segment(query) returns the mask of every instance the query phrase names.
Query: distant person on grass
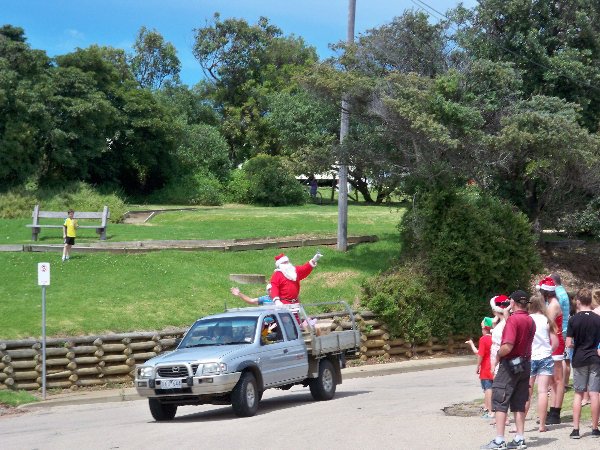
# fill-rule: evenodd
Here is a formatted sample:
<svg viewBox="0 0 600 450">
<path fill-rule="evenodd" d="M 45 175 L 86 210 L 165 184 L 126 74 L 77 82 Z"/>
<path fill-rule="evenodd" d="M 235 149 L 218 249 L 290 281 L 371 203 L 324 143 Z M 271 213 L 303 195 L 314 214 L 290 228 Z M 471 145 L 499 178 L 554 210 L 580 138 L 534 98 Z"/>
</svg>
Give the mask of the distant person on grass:
<svg viewBox="0 0 600 450">
<path fill-rule="evenodd" d="M 472 339 L 470 339 L 464 343 L 469 344 L 474 354 L 478 355 L 478 362 L 476 372 L 479 376 L 482 389 L 484 392 L 484 406 L 485 410 L 482 417 L 486 419 L 490 419 L 494 418 L 491 405 L 492 391 L 493 376 L 490 357 L 492 341 L 491 336 L 491 330 L 494 320 L 490 317 L 485 317 L 481 323 L 482 335 L 479 340 L 479 349 L 475 346 Z"/>
<path fill-rule="evenodd" d="M 242 293 L 238 287 L 232 287 L 230 290 L 231 294 L 241 299 L 247 303 L 253 305 L 258 306 L 269 305 L 274 303 L 270 295 L 271 293 L 271 284 L 269 283 L 266 288 L 267 295 L 264 295 L 257 298 L 252 298 Z"/>
<path fill-rule="evenodd" d="M 600 340 L 600 317 L 592 311 L 592 294 L 589 289 L 581 289 L 576 296 L 578 311 L 568 322 L 566 346 L 574 349 L 572 358 L 573 384 L 575 392 L 573 403 L 573 429 L 570 435 L 572 439 L 580 439 L 580 422 L 582 402 L 584 394 L 588 390 L 591 404 L 592 426 L 592 436 L 600 437 L 599 425 L 600 407 L 600 352 L 599 348 Z"/>
<path fill-rule="evenodd" d="M 70 252 L 72 247 L 75 243 L 76 233 L 76 229 L 78 228 L 78 224 L 76 219 L 74 219 L 74 210 L 69 208 L 68 212 L 68 216 L 63 225 L 63 234 L 64 244 L 62 260 L 63 262 L 70 259 Z"/>
</svg>

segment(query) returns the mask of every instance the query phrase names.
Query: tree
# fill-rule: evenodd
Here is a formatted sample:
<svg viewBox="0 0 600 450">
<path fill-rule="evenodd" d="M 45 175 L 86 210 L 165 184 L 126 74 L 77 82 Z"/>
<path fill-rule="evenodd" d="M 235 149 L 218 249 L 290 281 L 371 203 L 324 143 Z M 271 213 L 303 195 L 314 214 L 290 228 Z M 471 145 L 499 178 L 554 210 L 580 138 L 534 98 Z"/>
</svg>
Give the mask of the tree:
<svg viewBox="0 0 600 450">
<path fill-rule="evenodd" d="M 219 14 L 215 14 L 213 21 L 202 28 L 195 30 L 194 54 L 211 84 L 209 92 L 217 110 L 222 116 L 221 129 L 230 146 L 230 158 L 234 164 L 239 164 L 251 156 L 260 153 L 277 154 L 280 147 L 277 130 L 273 129 L 265 118 L 268 113 L 268 95 L 273 92 L 291 88 L 293 75 L 302 68 L 314 63 L 317 59 L 314 48 L 306 46 L 301 38 L 282 36 L 282 31 L 262 16 L 254 26 L 241 19 L 231 19 L 221 20 Z"/>
<path fill-rule="evenodd" d="M 129 62 L 134 75 L 142 88 L 160 89 L 165 81 L 169 79 L 177 83 L 179 82 L 179 74 L 181 65 L 177 55 L 175 47 L 170 43 L 165 41 L 162 35 L 155 29 L 149 30 L 143 25 L 139 31 L 134 46 L 134 54 L 129 57 Z"/>
<path fill-rule="evenodd" d="M 50 76 L 50 59 L 43 51 L 33 50 L 27 45 L 24 29 L 5 24 L 0 29 L 0 188 L 6 188 L 22 183 L 28 179 L 36 182 L 42 162 L 39 150 L 41 144 L 43 132 L 49 125 L 49 117 L 46 104 L 48 93 L 46 86 Z"/>
<path fill-rule="evenodd" d="M 456 26 L 456 40 L 471 58 L 512 62 L 517 70 L 522 73 L 524 95 L 536 95 L 555 96 L 580 105 L 582 109 L 579 120 L 591 131 L 597 131 L 600 120 L 600 7 L 595 0 L 572 0 L 567 2 L 550 0 L 525 1 L 521 0 L 486 0 L 471 10 L 460 7 L 452 13 Z"/>
</svg>

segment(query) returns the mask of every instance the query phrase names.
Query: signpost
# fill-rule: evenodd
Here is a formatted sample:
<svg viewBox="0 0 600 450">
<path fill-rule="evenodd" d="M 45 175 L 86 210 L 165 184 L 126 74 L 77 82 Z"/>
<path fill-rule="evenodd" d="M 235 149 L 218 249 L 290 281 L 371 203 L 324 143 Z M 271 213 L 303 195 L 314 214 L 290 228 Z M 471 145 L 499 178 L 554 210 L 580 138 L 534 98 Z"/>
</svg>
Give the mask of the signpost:
<svg viewBox="0 0 600 450">
<path fill-rule="evenodd" d="M 42 286 L 42 396 L 45 401 L 46 398 L 46 286 L 50 286 L 50 264 L 46 262 L 38 263 L 38 285 Z"/>
</svg>

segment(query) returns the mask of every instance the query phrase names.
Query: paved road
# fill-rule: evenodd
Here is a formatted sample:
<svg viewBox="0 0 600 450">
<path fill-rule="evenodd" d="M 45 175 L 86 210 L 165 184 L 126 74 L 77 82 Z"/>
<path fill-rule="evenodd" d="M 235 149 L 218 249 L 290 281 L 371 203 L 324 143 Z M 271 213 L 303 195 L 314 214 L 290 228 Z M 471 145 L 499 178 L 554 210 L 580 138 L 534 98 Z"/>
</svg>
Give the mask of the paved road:
<svg viewBox="0 0 600 450">
<path fill-rule="evenodd" d="M 493 426 L 479 417 L 448 417 L 440 410 L 445 406 L 482 397 L 471 366 L 466 366 L 347 380 L 339 387 L 335 400 L 314 403 L 307 388 L 294 387 L 289 391 L 266 391 L 257 416 L 237 419 L 229 406 L 181 407 L 173 421 L 164 423 L 153 422 L 145 400 L 125 402 L 33 408 L 23 415 L 0 417 L 0 446 L 3 450 L 52 449 L 170 449 L 175 447 L 185 449 L 311 449 L 476 449 L 494 436 Z M 561 449 L 600 449 L 600 440 L 586 436 L 579 441 L 568 440 L 571 425 L 565 425 L 545 433 L 527 432 L 528 448 Z M 535 429 L 534 421 L 530 419 L 525 430 Z"/>
</svg>

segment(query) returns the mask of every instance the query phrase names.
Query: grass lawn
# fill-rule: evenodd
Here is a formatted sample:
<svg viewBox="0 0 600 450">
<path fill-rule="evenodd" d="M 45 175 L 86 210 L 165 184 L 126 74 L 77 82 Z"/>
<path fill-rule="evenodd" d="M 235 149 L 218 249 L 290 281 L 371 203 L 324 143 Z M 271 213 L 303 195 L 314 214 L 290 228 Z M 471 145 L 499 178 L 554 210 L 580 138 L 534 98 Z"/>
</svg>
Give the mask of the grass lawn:
<svg viewBox="0 0 600 450">
<path fill-rule="evenodd" d="M 37 284 L 37 262 L 51 262 L 51 284 L 47 290 L 47 336 L 58 336 L 163 329 L 168 326 L 184 327 L 200 316 L 223 310 L 226 301 L 228 307 L 246 305 L 242 301 L 230 295 L 229 273 L 255 273 L 270 276 L 274 267 L 273 256 L 279 252 L 276 248 L 258 251 L 236 252 L 188 252 L 173 250 L 132 255 L 103 253 L 73 254 L 70 262 L 60 263 L 60 253 L 0 252 L 0 340 L 41 336 L 41 289 Z M 109 241 L 161 239 L 218 239 L 292 236 L 296 235 L 335 236 L 337 229 L 337 207 L 310 205 L 300 207 L 264 208 L 235 205 L 159 214 L 146 225 L 111 224 L 108 228 Z M 365 278 L 387 268 L 400 251 L 399 239 L 396 227 L 403 213 L 395 207 L 350 205 L 347 234 L 377 234 L 379 242 L 352 246 L 347 253 L 337 252 L 334 247 L 320 248 L 324 256 L 315 270 L 302 284 L 302 298 L 304 302 L 344 299 L 354 304 L 360 297 L 360 285 Z M 2 220 L 0 239 L 5 243 L 30 243 L 30 230 L 24 226 L 27 220 Z M 292 262 L 298 264 L 306 262 L 317 248 L 307 247 L 285 250 Z M 40 243 L 61 243 L 60 229 L 42 230 Z M 263 295 L 263 284 L 242 286 L 242 291 L 252 296 Z M 97 241 L 93 230 L 82 230 L 78 242 Z"/>
</svg>

